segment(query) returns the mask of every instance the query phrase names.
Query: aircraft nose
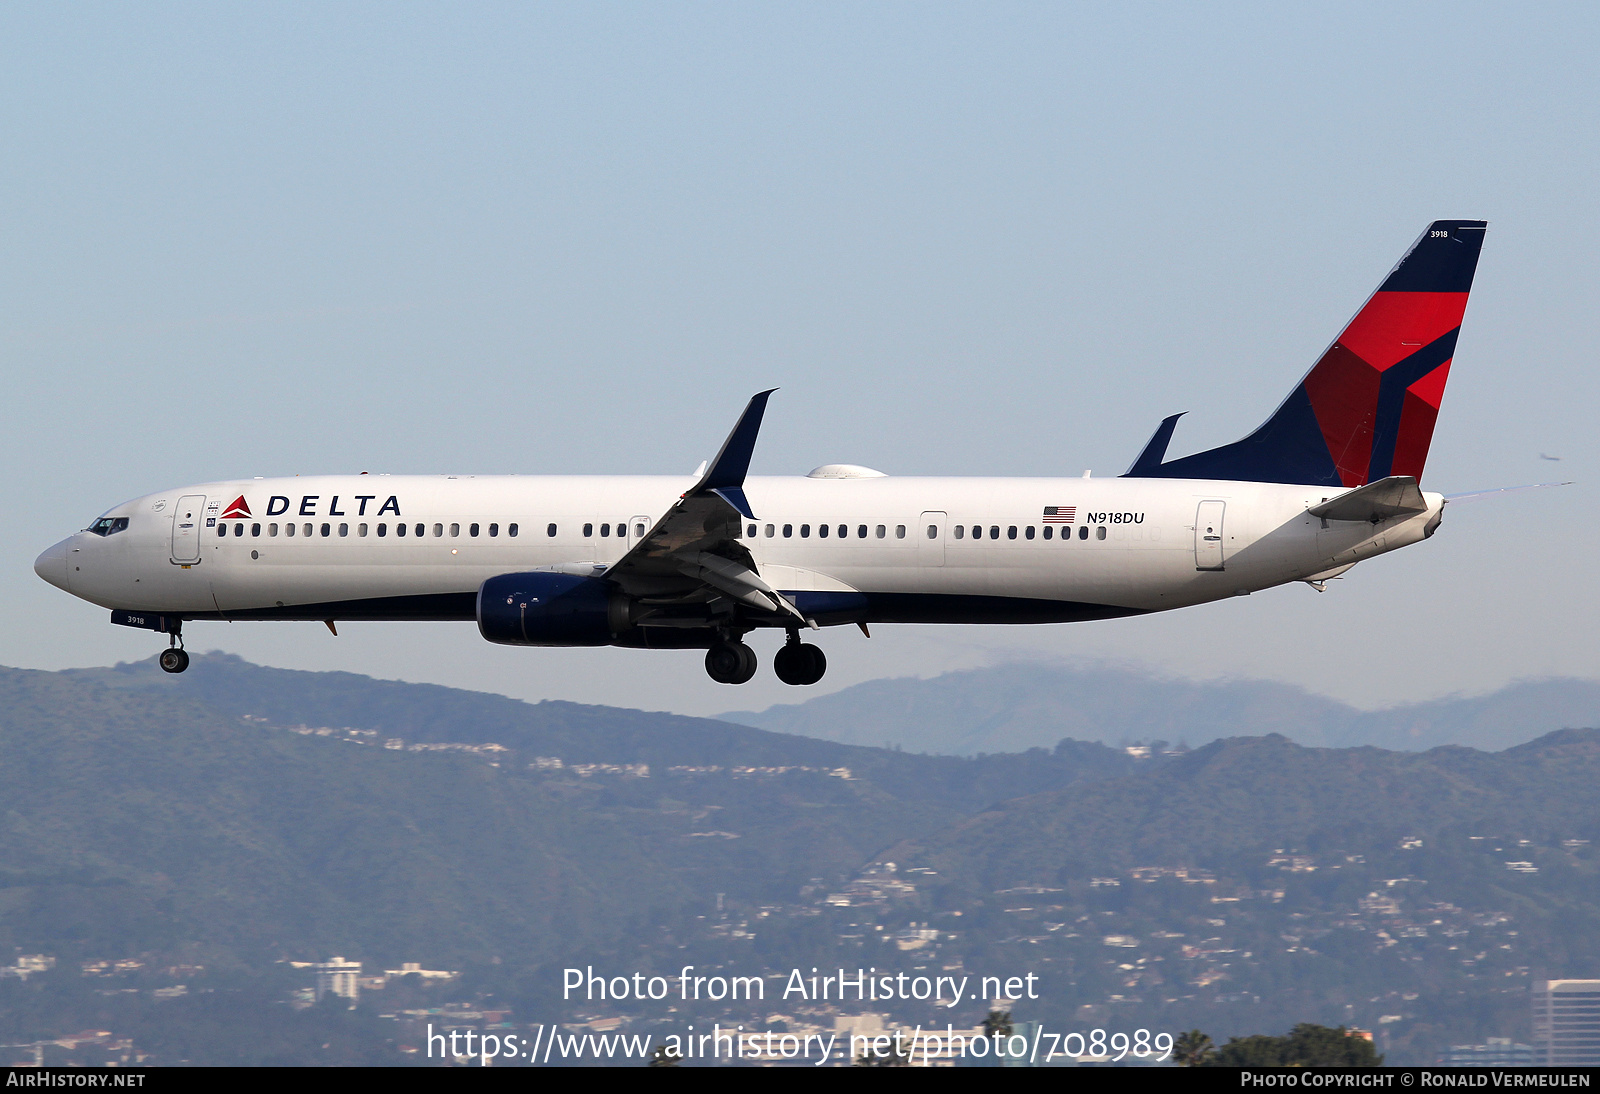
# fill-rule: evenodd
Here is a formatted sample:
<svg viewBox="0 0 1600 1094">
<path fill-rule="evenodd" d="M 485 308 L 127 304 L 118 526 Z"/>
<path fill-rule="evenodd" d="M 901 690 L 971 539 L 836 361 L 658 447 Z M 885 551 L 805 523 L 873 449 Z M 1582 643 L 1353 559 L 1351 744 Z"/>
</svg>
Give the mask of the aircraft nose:
<svg viewBox="0 0 1600 1094">
<path fill-rule="evenodd" d="M 39 555 L 35 561 L 34 568 L 38 576 L 52 585 L 64 590 L 68 589 L 68 565 L 67 561 L 68 551 L 68 541 L 64 540 L 52 546 Z"/>
</svg>

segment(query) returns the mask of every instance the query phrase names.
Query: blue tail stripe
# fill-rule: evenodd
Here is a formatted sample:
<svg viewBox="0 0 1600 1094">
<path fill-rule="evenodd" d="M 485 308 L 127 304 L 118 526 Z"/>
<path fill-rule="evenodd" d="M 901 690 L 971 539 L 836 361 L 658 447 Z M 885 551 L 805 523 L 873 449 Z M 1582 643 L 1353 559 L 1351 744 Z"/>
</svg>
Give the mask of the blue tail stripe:
<svg viewBox="0 0 1600 1094">
<path fill-rule="evenodd" d="M 1368 481 L 1376 481 L 1391 474 L 1407 388 L 1453 357 L 1459 332 L 1457 328 L 1384 372 L 1382 376 L 1375 419 L 1372 451 L 1368 471 Z"/>
</svg>

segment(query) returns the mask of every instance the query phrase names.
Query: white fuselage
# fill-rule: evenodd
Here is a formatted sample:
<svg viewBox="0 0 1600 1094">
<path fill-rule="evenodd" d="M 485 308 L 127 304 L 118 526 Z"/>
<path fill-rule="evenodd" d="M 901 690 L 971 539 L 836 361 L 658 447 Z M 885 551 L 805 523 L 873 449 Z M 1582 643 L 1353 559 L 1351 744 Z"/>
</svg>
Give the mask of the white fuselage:
<svg viewBox="0 0 1600 1094">
<path fill-rule="evenodd" d="M 875 606 L 862 621 L 1040 622 L 1150 612 L 1202 603 L 1321 575 L 1425 538 L 1439 523 L 1444 499 L 1426 493 L 1427 511 L 1377 523 L 1320 520 L 1306 511 L 1340 492 L 1325 487 L 1176 479 L 880 478 L 749 478 L 744 490 L 756 519 L 744 521 L 742 540 L 769 584 L 782 591 L 864 593 Z M 45 552 L 35 567 L 45 579 L 101 607 L 205 618 L 472 618 L 460 608 L 486 579 L 509 572 L 547 569 L 603 574 L 695 481 L 688 477 L 321 476 L 208 483 L 159 492 L 117 506 L 105 515 L 128 523 L 110 535 L 80 532 Z"/>
</svg>

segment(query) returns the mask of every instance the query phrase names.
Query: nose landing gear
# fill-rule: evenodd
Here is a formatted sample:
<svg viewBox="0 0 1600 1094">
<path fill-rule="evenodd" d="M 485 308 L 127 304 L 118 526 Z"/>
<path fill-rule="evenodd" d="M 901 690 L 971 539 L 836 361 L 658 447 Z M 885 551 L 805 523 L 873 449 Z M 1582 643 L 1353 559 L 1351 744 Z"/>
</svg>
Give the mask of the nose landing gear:
<svg viewBox="0 0 1600 1094">
<path fill-rule="evenodd" d="M 171 674 L 183 673 L 189 666 L 190 660 L 189 656 L 181 645 L 181 624 L 179 629 L 172 631 L 170 639 L 171 644 L 168 650 L 162 651 L 158 659 L 158 663 L 162 670 Z"/>
<path fill-rule="evenodd" d="M 787 642 L 774 657 L 773 667 L 776 674 L 782 682 L 792 685 L 809 685 L 817 683 L 824 676 L 826 669 L 826 657 L 819 647 L 801 642 L 797 632 L 791 631 Z"/>
<path fill-rule="evenodd" d="M 706 655 L 705 665 L 708 675 L 716 682 L 730 684 L 743 684 L 752 678 L 758 666 L 757 656 L 749 646 L 738 640 L 725 640 L 711 646 Z"/>
</svg>

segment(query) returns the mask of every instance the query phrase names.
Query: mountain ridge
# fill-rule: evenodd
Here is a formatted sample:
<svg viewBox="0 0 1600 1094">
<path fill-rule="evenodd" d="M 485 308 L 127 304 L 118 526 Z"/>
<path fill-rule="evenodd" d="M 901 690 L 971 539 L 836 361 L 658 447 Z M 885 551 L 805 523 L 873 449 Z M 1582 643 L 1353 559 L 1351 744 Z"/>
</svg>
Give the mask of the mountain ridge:
<svg viewBox="0 0 1600 1094">
<path fill-rule="evenodd" d="M 719 719 L 749 726 L 861 745 L 896 743 L 915 750 L 954 755 L 1017 751 L 1069 738 L 1117 746 L 1161 740 L 1197 747 L 1219 738 L 1280 733 L 1308 747 L 1376 746 L 1399 751 L 1420 751 L 1451 743 L 1496 752 L 1557 729 L 1600 724 L 1600 682 L 1561 677 L 1517 681 L 1484 696 L 1452 696 L 1367 712 L 1292 685 L 1260 680 L 1186 681 L 1121 667 L 1078 667 L 1016 662 L 922 678 L 908 677 L 871 681 L 800 703 L 723 713 Z"/>
</svg>

